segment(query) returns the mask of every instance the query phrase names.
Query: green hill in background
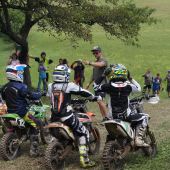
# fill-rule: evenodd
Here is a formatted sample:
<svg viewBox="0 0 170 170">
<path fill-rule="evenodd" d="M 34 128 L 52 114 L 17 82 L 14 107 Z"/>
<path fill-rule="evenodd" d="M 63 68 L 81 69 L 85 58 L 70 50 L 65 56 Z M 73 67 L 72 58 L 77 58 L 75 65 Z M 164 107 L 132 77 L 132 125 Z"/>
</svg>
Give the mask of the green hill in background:
<svg viewBox="0 0 170 170">
<path fill-rule="evenodd" d="M 29 41 L 30 55 L 36 56 L 40 55 L 41 51 L 46 51 L 47 55 L 54 60 L 54 64 L 51 67 L 51 72 L 57 63 L 59 58 L 67 58 L 70 64 L 77 59 L 82 59 L 95 60 L 90 51 L 90 50 L 94 45 L 98 45 L 102 48 L 104 56 L 108 59 L 109 63 L 121 63 L 127 66 L 127 67 L 131 72 L 134 78 L 138 80 L 142 86 L 143 82 L 143 78 L 141 76 L 147 68 L 151 69 L 154 75 L 159 72 L 164 79 L 167 71 L 170 67 L 169 59 L 170 53 L 170 1 L 166 0 L 136 0 L 136 3 L 140 6 L 148 6 L 156 9 L 156 12 L 154 14 L 160 21 L 156 24 L 150 26 L 146 25 L 142 27 L 139 38 L 140 40 L 139 44 L 142 47 L 128 46 L 116 39 L 111 40 L 107 39 L 105 34 L 103 30 L 97 25 L 93 27 L 93 40 L 91 43 L 82 41 L 78 41 L 77 48 L 74 48 L 76 44 L 71 44 L 71 42 L 62 38 L 58 39 L 51 37 L 46 33 L 37 32 L 36 28 L 33 29 L 29 37 Z M 1 74 L 0 79 L 1 84 L 5 83 L 6 81 L 4 70 L 6 63 L 8 57 L 12 51 L 12 44 L 7 41 L 3 38 L 0 38 L 0 53 L 1 57 L 0 70 Z M 38 80 L 37 63 L 34 62 L 34 60 L 30 59 L 31 73 L 33 82 L 33 86 L 37 87 Z M 86 83 L 89 80 L 92 67 L 87 66 L 85 71 L 86 73 Z"/>
</svg>

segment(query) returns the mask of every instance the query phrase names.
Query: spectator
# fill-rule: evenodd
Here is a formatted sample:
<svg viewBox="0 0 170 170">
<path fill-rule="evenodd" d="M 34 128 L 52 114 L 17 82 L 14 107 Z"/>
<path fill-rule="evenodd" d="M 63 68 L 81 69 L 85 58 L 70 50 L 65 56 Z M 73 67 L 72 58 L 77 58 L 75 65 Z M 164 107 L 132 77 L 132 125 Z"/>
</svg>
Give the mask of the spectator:
<svg viewBox="0 0 170 170">
<path fill-rule="evenodd" d="M 61 58 L 60 57 L 58 66 L 63 64 L 63 59 Z"/>
<path fill-rule="evenodd" d="M 53 60 L 49 59 L 46 57 L 46 53 L 45 52 L 41 52 L 41 58 L 37 57 L 34 57 L 30 56 L 28 57 L 35 59 L 36 62 L 40 63 L 42 60 L 46 69 L 46 82 L 48 82 L 49 78 L 49 66 L 52 62 L 53 64 Z"/>
<path fill-rule="evenodd" d="M 65 59 L 62 59 L 62 64 L 68 67 L 69 67 L 67 59 L 63 58 Z"/>
<path fill-rule="evenodd" d="M 146 92 L 149 96 L 152 85 L 153 77 L 151 72 L 149 68 L 144 75 L 142 75 L 144 78 L 144 86 L 143 90 L 146 95 Z"/>
<path fill-rule="evenodd" d="M 160 79 L 160 75 L 158 72 L 155 78 L 153 78 L 153 82 L 152 86 L 153 94 L 159 95 L 161 87 L 162 79 L 161 77 Z"/>
<path fill-rule="evenodd" d="M 71 65 L 71 67 L 74 71 L 74 80 L 76 84 L 82 87 L 83 87 L 83 84 L 85 80 L 84 73 L 85 66 L 83 64 L 81 60 L 77 60 L 79 61 L 74 61 Z"/>
<path fill-rule="evenodd" d="M 47 92 L 47 88 L 46 75 L 46 69 L 44 65 L 44 63 L 45 62 L 41 61 L 39 63 L 38 73 L 39 71 L 39 80 L 37 90 L 39 93 L 41 90 L 41 82 L 43 82 L 43 88 L 45 94 Z"/>
<path fill-rule="evenodd" d="M 170 70 L 168 70 L 168 72 L 164 80 L 167 81 L 167 89 L 168 97 L 170 97 Z"/>
<path fill-rule="evenodd" d="M 92 50 L 91 51 L 94 56 L 95 56 L 96 60 L 94 62 L 88 61 L 84 61 L 85 66 L 86 65 L 89 65 L 93 67 L 93 70 L 90 82 L 89 83 L 86 87 L 86 89 L 88 89 L 92 83 L 98 79 L 102 74 L 103 76 L 104 71 L 107 66 L 107 62 L 105 58 L 103 57 L 101 48 L 98 46 L 94 46 Z M 108 111 L 102 109 L 106 107 L 102 107 L 102 105 L 105 105 L 103 101 L 100 101 L 98 102 L 101 113 L 103 117 L 103 122 L 107 116 L 105 113 Z M 95 92 L 96 97 L 97 96 L 101 96 L 103 98 L 105 97 L 105 93 L 103 92 Z M 100 84 L 106 83 L 106 78 L 104 78 L 102 83 Z"/>
<path fill-rule="evenodd" d="M 12 54 L 9 58 L 8 63 L 7 61 L 7 65 L 14 65 L 14 66 L 21 63 L 20 62 L 18 59 L 18 57 L 16 53 L 12 53 Z"/>
</svg>

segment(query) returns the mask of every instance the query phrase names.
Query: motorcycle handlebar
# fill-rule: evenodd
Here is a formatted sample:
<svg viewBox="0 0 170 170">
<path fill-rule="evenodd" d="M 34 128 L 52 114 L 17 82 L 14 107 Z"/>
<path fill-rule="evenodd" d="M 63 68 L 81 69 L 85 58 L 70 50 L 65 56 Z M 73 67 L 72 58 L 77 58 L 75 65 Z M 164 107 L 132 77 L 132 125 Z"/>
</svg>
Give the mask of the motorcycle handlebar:
<svg viewBox="0 0 170 170">
<path fill-rule="evenodd" d="M 130 103 L 139 102 L 140 102 L 144 99 L 148 100 L 153 97 L 157 97 L 154 95 L 143 95 L 135 97 L 131 99 L 130 98 Z"/>
</svg>

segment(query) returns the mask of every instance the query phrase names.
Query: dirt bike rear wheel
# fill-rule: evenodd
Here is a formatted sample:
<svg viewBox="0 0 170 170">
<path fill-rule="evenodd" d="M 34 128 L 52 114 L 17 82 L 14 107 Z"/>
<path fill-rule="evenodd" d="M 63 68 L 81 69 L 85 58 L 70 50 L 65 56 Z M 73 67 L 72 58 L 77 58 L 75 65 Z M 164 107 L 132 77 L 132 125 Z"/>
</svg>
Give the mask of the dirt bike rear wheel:
<svg viewBox="0 0 170 170">
<path fill-rule="evenodd" d="M 152 157 L 151 158 L 156 156 L 157 152 L 157 146 L 155 137 L 153 132 L 152 132 L 148 129 L 146 132 L 145 138 L 144 139 L 146 143 L 150 145 L 150 147 L 142 148 L 144 155 L 148 157 Z"/>
<path fill-rule="evenodd" d="M 58 143 L 60 142 L 54 141 L 48 145 L 46 149 L 45 156 L 45 165 L 47 169 L 52 170 L 63 170 L 64 168 L 64 160 L 61 160 L 60 157 L 64 151 L 64 149 L 62 145 L 63 144 Z"/>
<path fill-rule="evenodd" d="M 123 164 L 122 160 L 118 159 L 118 153 L 115 151 L 119 150 L 119 144 L 117 142 L 113 141 L 108 141 L 105 145 L 102 156 L 102 160 L 103 168 L 105 170 L 122 170 L 123 166 Z"/>
<path fill-rule="evenodd" d="M 98 154 L 100 149 L 100 144 L 101 140 L 100 139 L 100 135 L 99 131 L 97 127 L 92 127 L 92 129 L 90 133 L 90 137 L 89 141 L 90 139 L 89 144 L 89 154 L 94 155 L 94 154 Z"/>
<path fill-rule="evenodd" d="M 11 160 L 15 159 L 18 155 L 20 151 L 20 146 L 18 142 L 19 139 L 18 138 L 16 134 L 14 133 L 6 133 L 2 138 L 0 144 L 0 153 L 2 158 L 7 161 L 10 160 Z"/>
</svg>

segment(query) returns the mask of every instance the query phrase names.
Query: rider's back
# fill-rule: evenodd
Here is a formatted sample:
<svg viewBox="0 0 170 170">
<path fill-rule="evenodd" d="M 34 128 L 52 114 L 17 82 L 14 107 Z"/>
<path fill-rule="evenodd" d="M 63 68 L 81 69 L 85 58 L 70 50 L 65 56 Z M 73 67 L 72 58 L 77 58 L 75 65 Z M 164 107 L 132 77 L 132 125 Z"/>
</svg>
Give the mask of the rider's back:
<svg viewBox="0 0 170 170">
<path fill-rule="evenodd" d="M 16 113 L 20 115 L 21 117 L 22 115 L 24 116 L 28 110 L 27 109 L 28 104 L 26 99 L 24 95 L 25 91 L 27 90 L 27 86 L 24 84 L 19 82 L 13 81 L 11 81 L 7 83 L 3 88 L 2 93 L 2 97 L 6 102 L 7 107 L 8 109 L 7 108 L 8 113 Z"/>
</svg>

